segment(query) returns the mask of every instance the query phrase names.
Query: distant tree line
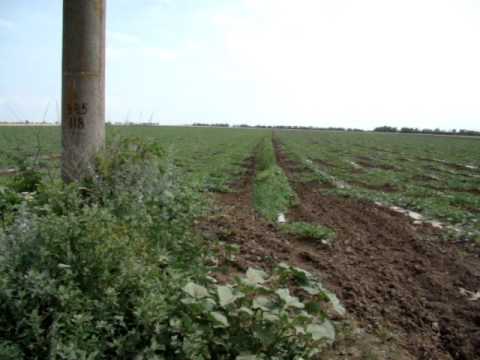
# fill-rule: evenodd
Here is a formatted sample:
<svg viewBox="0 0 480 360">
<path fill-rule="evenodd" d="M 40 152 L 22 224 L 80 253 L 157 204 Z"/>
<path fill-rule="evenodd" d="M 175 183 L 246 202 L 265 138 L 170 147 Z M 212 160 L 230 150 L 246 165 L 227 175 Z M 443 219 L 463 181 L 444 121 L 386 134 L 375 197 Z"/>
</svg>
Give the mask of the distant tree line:
<svg viewBox="0 0 480 360">
<path fill-rule="evenodd" d="M 365 130 L 354 128 L 332 127 L 322 127 L 306 126 L 302 126 L 280 125 L 257 125 L 253 126 L 242 124 L 237 127 L 256 128 L 281 129 L 298 130 L 313 130 L 336 131 L 351 131 L 362 132 Z"/>
<path fill-rule="evenodd" d="M 106 124 L 108 126 L 137 126 L 141 127 L 148 126 L 162 126 L 158 123 L 152 122 L 132 122 L 128 121 L 120 122 L 113 122 L 107 121 Z"/>
<path fill-rule="evenodd" d="M 366 130 L 355 128 L 333 127 L 297 126 L 285 125 L 250 125 L 246 124 L 230 125 L 227 123 L 212 123 L 212 124 L 196 122 L 191 125 L 195 127 L 220 127 L 227 128 L 231 127 L 236 128 L 249 128 L 272 129 L 299 130 L 341 131 L 350 132 L 363 132 Z M 403 127 L 399 128 L 390 126 L 382 126 L 374 128 L 373 132 L 398 133 L 421 134 L 444 135 L 479 136 L 480 136 L 480 131 L 464 129 L 443 130 L 438 128 L 434 129 L 423 129 L 408 127 Z M 105 125 L 110 126 L 114 125 L 117 126 L 121 125 L 128 126 L 162 126 L 158 123 L 150 122 L 115 122 L 107 121 Z M 32 122 L 28 121 L 22 122 L 12 122 L 0 121 L 0 125 L 59 125 L 58 121 L 53 123 L 44 121 L 40 122 Z"/>
<path fill-rule="evenodd" d="M 54 122 L 49 122 L 45 121 L 37 122 L 26 120 L 24 121 L 0 121 L 0 125 L 8 126 L 9 125 L 13 125 L 11 126 L 18 125 L 51 125 L 58 124 L 57 122 L 53 123 Z"/>
<path fill-rule="evenodd" d="M 424 129 L 405 127 L 400 128 L 388 126 L 381 126 L 374 129 L 375 132 L 400 133 L 421 134 L 444 135 L 451 135 L 474 136 L 480 136 L 480 131 L 476 131 L 472 130 L 464 129 L 443 130 L 438 128 L 434 129 Z"/>
<path fill-rule="evenodd" d="M 202 123 L 193 123 L 193 126 L 204 127 L 230 127 L 230 125 L 226 123 L 216 123 L 212 124 Z"/>
<path fill-rule="evenodd" d="M 268 129 L 279 129 L 302 130 L 316 130 L 337 131 L 349 131 L 362 132 L 365 130 L 354 128 L 332 127 L 325 127 L 303 126 L 277 125 L 256 125 L 240 124 L 238 125 L 232 125 L 231 127 L 236 128 L 250 128 L 255 129 L 253 128 Z M 202 127 L 230 127 L 230 125 L 228 124 L 216 123 L 212 124 L 200 123 L 194 123 L 191 125 Z"/>
</svg>

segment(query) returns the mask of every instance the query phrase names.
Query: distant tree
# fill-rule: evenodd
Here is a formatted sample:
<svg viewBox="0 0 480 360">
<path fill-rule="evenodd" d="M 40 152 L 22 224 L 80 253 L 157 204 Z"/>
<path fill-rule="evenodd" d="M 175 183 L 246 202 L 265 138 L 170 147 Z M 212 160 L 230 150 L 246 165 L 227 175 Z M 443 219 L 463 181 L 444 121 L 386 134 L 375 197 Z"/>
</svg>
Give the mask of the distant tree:
<svg viewBox="0 0 480 360">
<path fill-rule="evenodd" d="M 377 127 L 373 130 L 376 132 L 398 132 L 398 129 L 396 127 L 384 126 L 380 126 L 382 127 Z"/>
</svg>

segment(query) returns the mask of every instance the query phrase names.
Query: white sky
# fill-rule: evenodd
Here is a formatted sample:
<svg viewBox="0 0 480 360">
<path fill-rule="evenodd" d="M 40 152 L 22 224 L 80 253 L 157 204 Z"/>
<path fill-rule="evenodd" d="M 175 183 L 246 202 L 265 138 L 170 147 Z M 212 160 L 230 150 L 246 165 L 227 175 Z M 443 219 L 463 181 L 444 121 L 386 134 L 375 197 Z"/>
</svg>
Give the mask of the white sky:
<svg viewBox="0 0 480 360">
<path fill-rule="evenodd" d="M 183 0 L 110 0 L 108 21 L 107 104 L 110 121 L 122 121 L 128 116 L 130 121 L 147 121 L 152 113 L 155 121 L 166 124 L 201 122 L 222 122 L 258 124 L 280 124 L 371 128 L 382 125 L 440 128 L 466 128 L 480 130 L 480 0 L 207 0 L 203 1 Z M 61 1 L 56 1 L 24 14 L 28 0 L 3 0 L 0 6 L 0 51 L 12 55 L 0 60 L 0 120 L 15 120 L 12 111 L 37 119 L 43 115 L 47 101 L 54 104 L 60 93 L 60 77 Z M 27 79 L 21 68 L 33 64 L 44 64 L 45 70 Z M 34 55 L 27 50 L 42 44 L 42 50 Z M 42 26 L 44 34 L 31 31 Z M 37 59 L 24 59 L 26 54 Z"/>
</svg>

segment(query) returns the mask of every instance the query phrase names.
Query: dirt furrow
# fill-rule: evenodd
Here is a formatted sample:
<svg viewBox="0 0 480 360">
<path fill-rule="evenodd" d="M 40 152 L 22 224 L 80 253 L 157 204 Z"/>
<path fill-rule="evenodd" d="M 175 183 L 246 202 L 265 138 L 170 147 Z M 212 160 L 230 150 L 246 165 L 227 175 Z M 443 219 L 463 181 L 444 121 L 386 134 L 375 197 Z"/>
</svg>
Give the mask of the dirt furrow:
<svg viewBox="0 0 480 360">
<path fill-rule="evenodd" d="M 267 222 L 255 212 L 253 205 L 253 190 L 255 174 L 255 156 L 253 155 L 245 163 L 246 172 L 244 177 L 232 186 L 238 190 L 232 193 L 214 194 L 216 205 L 212 214 L 200 224 L 200 231 L 208 237 L 238 246 L 240 250 L 234 261 L 219 259 L 224 263 L 219 265 L 229 268 L 225 271 L 225 277 L 217 280 L 226 281 L 238 273 L 245 272 L 249 267 L 260 268 L 269 270 L 281 261 L 312 271 L 319 279 L 324 280 L 328 266 L 323 259 L 322 250 L 308 242 L 298 240 L 279 231 L 276 225 Z M 415 358 L 407 353 L 400 341 L 391 337 L 382 339 L 372 327 L 356 326 L 356 321 L 349 313 L 346 319 L 340 323 L 342 327 L 338 335 L 338 340 L 335 347 L 321 357 L 331 359 L 366 359 L 381 359 L 410 360 Z"/>
<path fill-rule="evenodd" d="M 296 181 L 295 166 L 286 156 L 278 142 L 274 141 L 277 161 L 289 178 L 300 200 L 300 204 L 287 215 L 290 219 L 317 223 L 335 229 L 337 236 L 334 246 L 330 249 L 318 249 L 312 253 L 312 246 L 307 244 L 307 254 L 311 254 L 311 263 L 324 274 L 327 284 L 363 324 L 379 329 L 386 327 L 391 330 L 417 359 L 480 359 L 480 300 L 469 300 L 461 289 L 475 292 L 480 290 L 480 262 L 478 254 L 464 253 L 454 244 L 442 242 L 440 234 L 427 227 L 422 228 L 414 227 L 407 218 L 368 202 L 325 195 L 318 184 L 304 184 Z"/>
</svg>

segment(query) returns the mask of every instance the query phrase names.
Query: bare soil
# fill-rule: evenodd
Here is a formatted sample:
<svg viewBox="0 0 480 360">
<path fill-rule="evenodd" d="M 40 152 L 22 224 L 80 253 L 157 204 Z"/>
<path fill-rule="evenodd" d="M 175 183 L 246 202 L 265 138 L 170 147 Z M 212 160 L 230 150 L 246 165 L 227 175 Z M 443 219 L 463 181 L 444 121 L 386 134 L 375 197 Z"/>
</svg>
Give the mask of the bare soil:
<svg viewBox="0 0 480 360">
<path fill-rule="evenodd" d="M 19 172 L 15 169 L 11 168 L 7 168 L 5 169 L 0 169 L 0 177 L 14 176 Z"/>
<path fill-rule="evenodd" d="M 460 293 L 460 287 L 474 292 L 480 290 L 480 259 L 478 253 L 466 253 L 457 245 L 442 241 L 439 233 L 428 227 L 420 228 L 412 225 L 408 218 L 368 202 L 323 195 L 320 190 L 294 182 L 294 187 L 301 201 L 299 206 L 290 213 L 293 219 L 318 223 L 334 229 L 338 237 L 332 250 L 316 252 L 316 256 L 321 259 L 318 265 L 325 274 L 328 283 L 355 316 L 375 326 L 387 324 L 402 333 L 409 350 L 420 359 L 480 359 L 480 301 L 471 301 Z M 291 180 L 295 176 L 290 170 L 280 145 L 276 143 L 277 160 Z"/>
<path fill-rule="evenodd" d="M 335 168 L 339 166 L 331 162 L 329 162 L 325 160 L 319 159 L 318 158 L 313 160 L 314 162 L 315 163 L 320 166 L 326 168 L 332 167 Z"/>
<path fill-rule="evenodd" d="M 252 190 L 255 171 L 255 160 L 253 156 L 246 164 L 248 171 L 237 185 L 238 193 L 216 194 L 217 210 L 201 226 L 203 233 L 240 246 L 240 253 L 233 265 L 234 271 L 244 271 L 249 267 L 261 267 L 268 269 L 280 261 L 286 261 L 314 272 L 328 288 L 335 292 L 348 311 L 348 324 L 354 324 L 350 330 L 341 332 L 339 344 L 327 355 L 329 359 L 480 359 L 480 300 L 470 300 L 461 289 L 475 292 L 480 290 L 480 253 L 476 250 L 467 250 L 460 245 L 443 241 L 439 231 L 428 226 L 415 226 L 405 216 L 368 202 L 326 195 L 321 185 L 314 183 L 305 184 L 295 181 L 295 163 L 287 159 L 279 143 L 274 143 L 278 162 L 288 176 L 300 202 L 286 215 L 289 221 L 304 221 L 324 225 L 336 231 L 334 246 L 326 247 L 312 241 L 296 239 L 279 232 L 275 225 L 267 223 L 256 214 L 252 206 Z M 347 327 L 344 321 L 338 326 Z"/>
<path fill-rule="evenodd" d="M 350 181 L 349 184 L 355 185 L 362 188 L 380 191 L 387 193 L 397 192 L 398 188 L 394 185 L 390 183 L 386 183 L 381 185 L 368 184 L 368 183 L 357 180 L 353 180 L 355 181 Z"/>
<path fill-rule="evenodd" d="M 389 170 L 393 170 L 397 171 L 400 169 L 392 164 L 379 163 L 377 160 L 377 162 L 373 159 L 363 156 L 359 156 L 355 158 L 355 161 L 360 165 L 368 169 L 376 169 Z"/>
</svg>

